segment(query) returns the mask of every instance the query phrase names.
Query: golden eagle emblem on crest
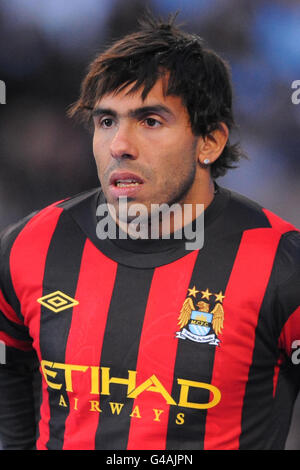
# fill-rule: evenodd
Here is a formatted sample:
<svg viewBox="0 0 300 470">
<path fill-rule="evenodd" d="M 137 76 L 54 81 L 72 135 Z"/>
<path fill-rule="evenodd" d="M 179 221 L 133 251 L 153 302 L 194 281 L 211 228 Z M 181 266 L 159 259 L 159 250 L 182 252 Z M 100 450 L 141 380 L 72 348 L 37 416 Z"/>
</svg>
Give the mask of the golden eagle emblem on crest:
<svg viewBox="0 0 300 470">
<path fill-rule="evenodd" d="M 219 345 L 220 341 L 217 337 L 222 331 L 224 320 L 224 311 L 222 303 L 224 297 L 221 290 L 218 294 L 213 294 L 207 288 L 206 291 L 199 291 L 194 287 L 193 289 L 189 289 L 190 293 L 183 303 L 178 319 L 178 323 L 180 331 L 175 333 L 177 338 L 185 339 L 189 339 L 193 341 L 212 344 L 215 345 Z M 204 299 L 210 301 L 210 296 L 215 296 L 215 304 L 210 311 L 210 303 L 203 300 Z M 196 297 L 199 292 L 202 294 L 202 300 L 198 301 L 195 306 L 192 296 Z"/>
</svg>

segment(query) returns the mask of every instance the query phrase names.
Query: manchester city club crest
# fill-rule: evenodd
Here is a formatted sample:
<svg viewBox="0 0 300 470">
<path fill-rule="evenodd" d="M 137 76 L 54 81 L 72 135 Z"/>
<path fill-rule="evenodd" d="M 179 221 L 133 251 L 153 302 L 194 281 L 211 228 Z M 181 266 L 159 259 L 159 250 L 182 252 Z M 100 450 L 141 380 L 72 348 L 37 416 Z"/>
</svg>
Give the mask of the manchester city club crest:
<svg viewBox="0 0 300 470">
<path fill-rule="evenodd" d="M 195 342 L 219 346 L 220 342 L 217 336 L 220 334 L 223 328 L 224 314 L 224 310 L 222 304 L 224 297 L 221 290 L 218 294 L 211 293 L 208 288 L 204 291 L 197 291 L 194 285 L 193 289 L 189 289 L 189 295 L 185 300 L 181 309 L 178 320 L 178 324 L 181 330 L 176 332 L 176 338 L 184 339 L 188 339 Z M 192 297 L 196 298 L 197 293 L 201 293 L 201 300 L 198 301 L 195 306 Z M 210 296 L 214 298 L 214 304 L 212 310 Z"/>
</svg>

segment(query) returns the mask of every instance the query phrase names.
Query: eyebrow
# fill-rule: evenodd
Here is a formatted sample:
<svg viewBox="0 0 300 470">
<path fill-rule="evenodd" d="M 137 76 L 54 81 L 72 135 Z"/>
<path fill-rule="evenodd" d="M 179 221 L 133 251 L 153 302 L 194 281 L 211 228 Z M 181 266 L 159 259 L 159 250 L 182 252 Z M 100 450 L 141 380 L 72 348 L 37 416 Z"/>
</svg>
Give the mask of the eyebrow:
<svg viewBox="0 0 300 470">
<path fill-rule="evenodd" d="M 163 105 L 153 105 L 151 106 L 145 106 L 134 109 L 129 111 L 125 116 L 131 118 L 140 119 L 146 115 L 153 114 L 159 114 L 168 117 L 175 118 L 174 113 L 167 107 Z M 92 110 L 92 116 L 94 117 L 107 115 L 117 118 L 118 114 L 114 109 L 108 108 L 97 107 Z"/>
</svg>

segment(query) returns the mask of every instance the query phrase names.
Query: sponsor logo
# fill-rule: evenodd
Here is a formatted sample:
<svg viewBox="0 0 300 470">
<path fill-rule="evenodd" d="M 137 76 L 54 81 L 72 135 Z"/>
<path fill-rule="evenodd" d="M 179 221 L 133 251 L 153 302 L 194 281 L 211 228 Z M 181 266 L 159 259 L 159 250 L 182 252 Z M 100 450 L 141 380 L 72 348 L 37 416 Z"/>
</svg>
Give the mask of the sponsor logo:
<svg viewBox="0 0 300 470">
<path fill-rule="evenodd" d="M 220 342 L 217 336 L 220 334 L 223 328 L 224 316 L 224 310 L 222 304 L 224 297 L 221 290 L 218 294 L 211 293 L 208 288 L 204 291 L 198 291 L 194 285 L 193 289 L 189 289 L 189 294 L 183 304 L 178 320 L 178 324 L 180 327 L 180 331 L 176 332 L 176 338 L 185 340 L 186 339 L 200 343 L 207 343 L 211 345 L 219 346 Z M 195 306 L 192 297 L 197 298 L 197 294 L 201 294 L 201 300 L 199 300 Z M 214 305 L 212 310 L 210 304 L 210 297 L 214 297 Z"/>
<path fill-rule="evenodd" d="M 54 292 L 37 299 L 38 304 L 39 303 L 48 309 L 49 309 L 55 313 L 58 313 L 66 309 L 70 308 L 79 304 L 79 302 L 60 291 L 59 290 Z"/>
<path fill-rule="evenodd" d="M 179 378 L 175 379 L 177 386 L 173 396 L 154 373 L 142 383 L 137 384 L 137 370 L 127 370 L 127 377 L 113 377 L 108 367 L 103 367 L 60 363 L 41 360 L 41 366 L 42 373 L 51 393 L 57 394 L 57 406 L 69 407 L 76 411 L 86 410 L 99 413 L 106 412 L 119 415 L 124 407 L 124 403 L 101 400 L 101 396 L 111 396 L 111 386 L 120 386 L 120 396 L 124 396 L 125 391 L 127 399 L 136 399 L 141 395 L 149 392 L 160 395 L 167 405 L 182 407 L 188 409 L 205 410 L 216 406 L 221 401 L 221 391 L 212 384 Z M 88 388 L 81 397 L 74 385 L 74 374 L 84 374 L 87 378 Z M 192 400 L 197 389 L 208 392 L 202 403 Z M 144 411 L 137 403 L 129 416 L 135 418 L 141 418 Z M 176 416 L 175 421 L 177 425 L 184 424 L 185 414 L 181 410 Z M 153 421 L 159 421 L 164 410 L 153 408 Z M 67 391 L 68 396 L 64 395 Z"/>
</svg>

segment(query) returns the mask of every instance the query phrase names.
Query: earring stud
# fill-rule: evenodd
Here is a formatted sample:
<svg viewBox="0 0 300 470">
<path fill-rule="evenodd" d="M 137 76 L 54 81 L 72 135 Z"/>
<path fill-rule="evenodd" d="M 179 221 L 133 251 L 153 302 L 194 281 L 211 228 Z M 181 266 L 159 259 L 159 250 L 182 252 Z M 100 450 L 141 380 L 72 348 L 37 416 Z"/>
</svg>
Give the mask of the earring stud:
<svg viewBox="0 0 300 470">
<path fill-rule="evenodd" d="M 207 158 L 206 158 L 203 163 L 206 165 L 210 164 L 210 160 Z"/>
</svg>

